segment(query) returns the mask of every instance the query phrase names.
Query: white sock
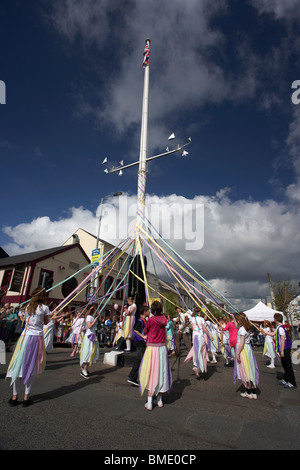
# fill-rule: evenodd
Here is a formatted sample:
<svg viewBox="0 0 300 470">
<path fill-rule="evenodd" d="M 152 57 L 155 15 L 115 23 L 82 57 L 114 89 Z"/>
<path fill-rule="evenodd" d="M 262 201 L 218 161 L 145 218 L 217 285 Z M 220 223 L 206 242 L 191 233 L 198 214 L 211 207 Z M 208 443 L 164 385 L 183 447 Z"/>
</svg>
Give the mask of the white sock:
<svg viewBox="0 0 300 470">
<path fill-rule="evenodd" d="M 131 350 L 131 340 L 130 339 L 126 339 L 126 348 L 127 350 Z"/>
<path fill-rule="evenodd" d="M 28 381 L 26 385 L 25 386 L 25 394 L 28 395 L 30 394 L 31 390 L 31 388 L 33 384 L 35 377 L 36 376 L 31 376 Z"/>
<path fill-rule="evenodd" d="M 271 364 L 269 365 L 274 366 L 274 358 L 270 358 L 271 362 Z"/>
<path fill-rule="evenodd" d="M 162 404 L 163 403 L 162 399 L 162 395 L 160 394 L 158 395 L 157 396 L 157 402 L 158 404 Z"/>
<path fill-rule="evenodd" d="M 21 382 L 21 378 L 18 377 L 13 384 L 13 395 L 19 395 L 19 391 Z"/>
<path fill-rule="evenodd" d="M 152 405 L 152 396 L 150 397 L 148 397 L 148 405 Z"/>
</svg>

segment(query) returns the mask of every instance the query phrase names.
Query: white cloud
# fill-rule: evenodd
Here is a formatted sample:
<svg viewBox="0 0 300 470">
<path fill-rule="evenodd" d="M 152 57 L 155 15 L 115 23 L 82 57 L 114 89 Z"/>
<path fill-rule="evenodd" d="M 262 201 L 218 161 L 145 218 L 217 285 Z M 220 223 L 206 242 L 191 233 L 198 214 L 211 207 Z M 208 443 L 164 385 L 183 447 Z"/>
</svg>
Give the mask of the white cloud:
<svg viewBox="0 0 300 470">
<path fill-rule="evenodd" d="M 175 194 L 159 198 L 154 195 L 147 195 L 148 214 L 151 214 L 152 205 L 158 221 L 158 202 L 161 208 L 161 219 L 165 220 L 169 215 L 168 209 L 176 209 L 172 217 L 171 237 L 165 240 L 195 269 L 201 271 L 201 275 L 216 287 L 219 292 L 227 292 L 224 297 L 233 298 L 240 304 L 250 298 L 259 299 L 269 294 L 267 282 L 267 273 L 270 273 L 273 279 L 285 279 L 289 277 L 296 282 L 300 277 L 299 259 L 300 227 L 299 212 L 293 207 L 271 201 L 260 202 L 246 201 L 231 202 L 228 187 L 213 197 L 197 196 L 191 200 Z M 29 223 L 5 228 L 4 232 L 13 239 L 13 243 L 3 247 L 10 255 L 47 248 L 60 245 L 79 227 L 96 234 L 99 211 L 95 214 L 81 207 L 72 208 L 65 219 L 51 221 L 49 217 L 40 217 Z M 123 196 L 123 201 L 111 198 L 104 206 L 100 237 L 112 243 L 118 243 L 120 234 L 123 238 L 135 222 L 136 196 Z M 186 207 L 197 207 L 204 204 L 204 244 L 202 250 L 187 250 L 187 239 L 174 238 L 174 234 L 178 235 L 179 213 L 183 214 Z M 195 224 L 194 215 L 189 209 L 185 223 L 191 227 Z M 156 268 L 161 275 L 164 271 L 160 262 L 155 262 Z M 151 270 L 151 262 L 149 256 L 149 266 Z M 127 203 L 127 211 L 123 209 Z"/>
<path fill-rule="evenodd" d="M 276 19 L 285 19 L 292 20 L 290 19 L 300 18 L 299 5 L 298 0 L 252 0 L 252 4 L 257 8 L 260 14 L 264 13 L 273 14 Z"/>
<path fill-rule="evenodd" d="M 121 135 L 130 131 L 140 133 L 141 102 L 136 99 L 137 89 L 142 90 L 143 82 L 142 55 L 146 37 L 150 37 L 152 41 L 150 49 L 151 99 L 150 107 L 151 131 L 150 145 L 155 149 L 160 141 L 162 133 L 166 136 L 179 107 L 183 112 L 191 108 L 197 108 L 206 103 L 218 103 L 230 95 L 230 85 L 222 70 L 215 61 L 215 57 L 224 40 L 222 34 L 215 28 L 211 28 L 210 23 L 211 18 L 225 9 L 226 2 L 220 0 L 213 2 L 207 0 L 199 1 L 167 0 L 163 2 L 151 1 L 133 1 L 124 8 L 120 2 L 101 2 L 88 0 L 84 2 L 72 0 L 59 0 L 52 3 L 51 22 L 57 32 L 73 47 L 82 51 L 82 56 L 86 58 L 91 43 L 95 43 L 101 52 L 106 50 L 112 52 L 113 69 L 110 64 L 97 69 L 93 62 L 93 71 L 98 74 L 97 88 L 91 93 L 91 83 L 80 90 L 76 87 L 77 105 L 77 115 L 92 115 L 98 127 L 107 125 Z M 99 93 L 99 82 L 102 88 Z"/>
</svg>

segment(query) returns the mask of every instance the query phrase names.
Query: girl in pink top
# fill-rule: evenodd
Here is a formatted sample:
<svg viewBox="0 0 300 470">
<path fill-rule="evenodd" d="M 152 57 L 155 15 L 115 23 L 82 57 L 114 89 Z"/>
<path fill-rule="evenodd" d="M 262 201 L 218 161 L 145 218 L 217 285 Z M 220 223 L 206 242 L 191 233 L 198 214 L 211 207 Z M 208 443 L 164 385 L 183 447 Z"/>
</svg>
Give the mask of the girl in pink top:
<svg viewBox="0 0 300 470">
<path fill-rule="evenodd" d="M 151 313 L 154 315 L 148 318 L 144 331 L 146 342 L 146 349 L 139 370 L 139 379 L 141 396 L 147 387 L 148 391 L 148 400 L 145 405 L 148 410 L 152 410 L 152 401 L 153 395 L 157 395 L 156 403 L 159 407 L 163 407 L 162 394 L 170 391 L 172 384 L 172 376 L 168 358 L 168 353 L 166 343 L 166 332 L 165 328 L 167 323 L 167 319 L 162 313 L 162 304 L 158 301 L 154 301 L 151 306 Z"/>
<path fill-rule="evenodd" d="M 235 350 L 237 342 L 238 330 L 233 320 L 227 323 L 225 327 L 222 327 L 223 332 L 228 330 L 229 334 L 229 342 L 231 350 L 232 357 L 235 358 Z M 234 320 L 234 315 L 230 314 L 229 315 L 233 317 Z"/>
</svg>

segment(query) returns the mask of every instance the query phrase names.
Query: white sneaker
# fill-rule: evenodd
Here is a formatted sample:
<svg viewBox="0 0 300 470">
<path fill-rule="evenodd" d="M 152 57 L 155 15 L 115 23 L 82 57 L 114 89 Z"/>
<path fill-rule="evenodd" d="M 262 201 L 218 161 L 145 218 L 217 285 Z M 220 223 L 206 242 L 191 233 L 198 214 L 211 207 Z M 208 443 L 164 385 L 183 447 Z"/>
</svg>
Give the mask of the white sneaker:
<svg viewBox="0 0 300 470">
<path fill-rule="evenodd" d="M 80 376 L 86 379 L 89 379 L 90 377 L 88 373 L 82 370 L 80 374 Z"/>
<path fill-rule="evenodd" d="M 267 366 L 268 368 L 275 369 L 275 366 L 274 366 L 270 364 L 270 365 Z"/>
<path fill-rule="evenodd" d="M 241 397 L 246 398 L 252 399 L 253 397 L 251 393 L 249 394 L 245 392 L 244 392 L 240 394 Z"/>
<path fill-rule="evenodd" d="M 162 408 L 164 405 L 162 400 L 157 400 L 157 398 L 154 399 L 154 404 L 158 406 L 160 408 Z"/>
<path fill-rule="evenodd" d="M 255 400 L 257 399 L 257 394 L 253 393 L 251 393 L 252 397 L 252 399 L 256 399 Z"/>
<path fill-rule="evenodd" d="M 148 402 L 145 403 L 145 408 L 150 411 L 152 410 L 152 404 L 148 404 Z"/>
<path fill-rule="evenodd" d="M 284 384 L 284 388 L 294 388 L 294 385 L 290 384 L 292 383 L 286 382 L 288 383 Z"/>
</svg>

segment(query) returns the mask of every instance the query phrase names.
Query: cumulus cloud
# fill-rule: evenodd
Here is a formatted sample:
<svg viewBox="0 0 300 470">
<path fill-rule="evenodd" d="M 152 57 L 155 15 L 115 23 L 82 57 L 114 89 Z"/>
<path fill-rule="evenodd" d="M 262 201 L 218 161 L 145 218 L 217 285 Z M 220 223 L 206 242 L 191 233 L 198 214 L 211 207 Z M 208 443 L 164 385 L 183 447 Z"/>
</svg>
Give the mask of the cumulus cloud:
<svg viewBox="0 0 300 470">
<path fill-rule="evenodd" d="M 298 257 L 300 237 L 300 219 L 294 207 L 272 201 L 259 202 L 247 201 L 231 201 L 228 187 L 212 197 L 199 196 L 189 199 L 174 194 L 163 197 L 147 195 L 147 210 L 146 215 L 153 218 L 152 223 L 170 246 L 219 291 L 229 298 L 240 299 L 259 299 L 269 294 L 267 282 L 267 272 L 274 278 L 281 279 L 291 278 L 296 281 L 300 276 Z M 64 219 L 51 221 L 48 217 L 40 217 L 27 224 L 20 224 L 14 227 L 5 227 L 4 232 L 12 238 L 14 243 L 3 247 L 11 255 L 60 245 L 79 227 L 96 234 L 100 207 L 95 214 L 81 207 L 70 209 L 68 216 Z M 116 244 L 134 227 L 136 214 L 136 195 L 123 195 L 120 199 L 112 198 L 103 205 L 100 238 Z M 164 276 L 164 268 L 154 255 L 156 269 L 159 275 Z M 201 208 L 204 210 L 204 217 L 196 211 Z M 153 266 L 149 255 L 149 268 L 153 271 Z M 192 244 L 198 236 L 199 246 Z"/>
<path fill-rule="evenodd" d="M 272 14 L 277 19 L 289 19 L 287 20 L 296 19 L 300 19 L 299 4 L 298 0 L 287 0 L 283 1 L 281 0 L 252 0 L 252 4 L 257 8 L 260 14 L 265 13 Z"/>
<path fill-rule="evenodd" d="M 112 62 L 115 67 L 110 67 L 110 60 L 106 56 L 106 63 L 97 69 L 97 88 L 90 83 L 84 88 L 76 87 L 77 115 L 92 115 L 97 126 L 108 126 L 121 136 L 130 131 L 137 135 L 140 131 L 141 103 L 136 97 L 137 86 L 142 89 L 143 76 L 142 63 L 142 54 L 146 36 L 152 39 L 150 55 L 151 90 L 149 141 L 152 148 L 156 148 L 161 141 L 161 136 L 169 135 L 170 128 L 166 129 L 166 124 L 171 127 L 179 108 L 183 113 L 192 107 L 198 109 L 205 103 L 218 103 L 232 95 L 232 84 L 215 59 L 225 40 L 223 34 L 216 28 L 212 28 L 210 23 L 216 14 L 226 11 L 226 2 L 222 0 L 212 2 L 208 0 L 198 1 L 167 0 L 163 2 L 149 1 L 134 1 L 120 8 L 120 2 L 98 2 L 92 1 L 80 2 L 73 0 L 61 0 L 52 2 L 52 10 L 48 15 L 55 30 L 69 45 L 81 49 L 83 58 L 89 55 L 87 46 L 94 44 L 101 51 L 108 49 L 114 54 Z M 99 94 L 99 82 L 103 91 Z"/>
<path fill-rule="evenodd" d="M 142 49 L 147 36 L 152 39 L 150 58 L 151 93 L 149 134 L 150 152 L 158 146 L 173 129 L 173 124 L 181 120 L 181 112 L 203 109 L 206 104 L 219 104 L 227 100 L 235 103 L 260 97 L 255 103 L 263 109 L 270 110 L 272 106 L 282 105 L 281 94 L 282 86 L 286 86 L 285 67 L 293 46 L 293 30 L 287 28 L 286 40 L 273 46 L 263 53 L 255 50 L 247 35 L 237 37 L 231 54 L 235 54 L 235 70 L 220 65 L 226 58 L 226 38 L 212 22 L 217 14 L 228 14 L 229 3 L 224 0 L 195 0 L 135 1 L 128 2 L 105 0 L 101 1 L 53 0 L 49 9 L 49 2 L 45 2 L 49 24 L 65 42 L 65 46 L 77 52 L 88 68 L 89 48 L 97 47 L 101 64 L 93 64 L 93 70 L 101 85 L 101 93 L 91 81 L 85 85 L 74 83 L 78 116 L 92 115 L 97 126 L 107 126 L 121 136 L 140 132 L 141 102 L 137 98 L 137 88 L 142 89 L 143 76 L 141 64 L 139 75 L 137 67 L 142 61 Z M 230 188 L 223 188 L 213 196 L 196 195 L 191 200 L 174 193 L 163 197 L 147 194 L 147 215 L 167 242 L 217 289 L 239 302 L 243 299 L 259 299 L 268 294 L 267 272 L 275 279 L 289 278 L 298 282 L 300 276 L 298 259 L 300 236 L 299 202 L 300 198 L 300 106 L 294 108 L 286 143 L 286 153 L 293 167 L 295 177 L 293 182 L 283 189 L 285 198 L 283 202 L 242 200 L 235 201 L 230 198 Z M 63 219 L 53 220 L 46 216 L 36 218 L 30 223 L 7 227 L 2 230 L 13 240 L 4 249 L 11 255 L 38 250 L 60 245 L 79 227 L 96 234 L 100 208 L 94 213 L 82 207 L 72 207 Z M 100 237 L 115 244 L 134 226 L 136 213 L 136 196 L 127 194 L 119 200 L 109 199 L 104 205 Z M 259 14 L 270 14 L 279 20 L 294 21 L 299 15 L 297 1 L 265 0 L 251 0 L 252 4 Z M 105 52 L 109 47 L 119 58 L 110 61 Z M 157 267 L 161 275 L 164 271 L 162 267 Z M 198 125 L 191 122 L 190 127 Z"/>
</svg>

